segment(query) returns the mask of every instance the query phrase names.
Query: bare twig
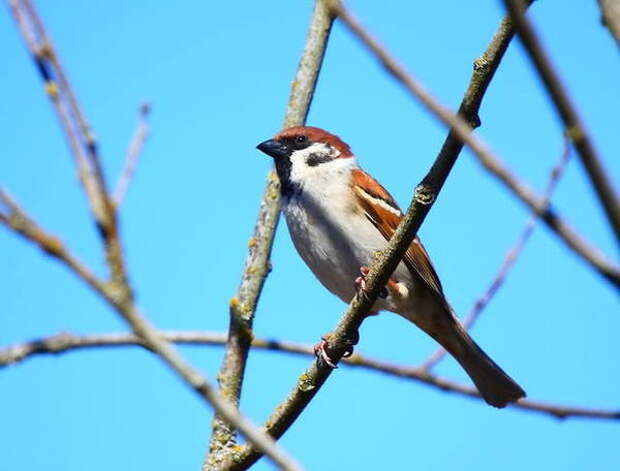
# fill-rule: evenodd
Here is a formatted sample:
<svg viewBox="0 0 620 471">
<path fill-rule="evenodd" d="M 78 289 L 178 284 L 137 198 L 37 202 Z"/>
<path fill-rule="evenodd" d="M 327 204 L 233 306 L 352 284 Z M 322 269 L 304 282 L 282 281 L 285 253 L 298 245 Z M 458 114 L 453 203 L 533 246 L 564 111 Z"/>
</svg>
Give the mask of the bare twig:
<svg viewBox="0 0 620 471">
<path fill-rule="evenodd" d="M 235 404 L 239 403 L 245 367 L 252 336 L 252 327 L 255 310 L 264 282 L 269 270 L 269 257 L 279 215 L 279 182 L 273 169 L 268 176 L 267 188 L 262 199 L 254 234 L 249 244 L 250 248 L 237 294 L 230 302 L 230 317 L 229 336 L 223 361 L 218 377 L 222 393 Z M 316 0 L 303 53 L 291 87 L 291 91 L 283 124 L 284 128 L 305 123 L 317 82 L 328 40 L 333 18 L 323 1 Z M 213 424 L 213 432 L 209 447 L 209 452 L 203 466 L 203 470 L 212 469 L 227 459 L 229 454 L 235 451 L 236 438 L 234 429 L 219 417 L 215 417 Z"/>
<path fill-rule="evenodd" d="M 540 41 L 531 23 L 525 15 L 523 9 L 523 2 L 519 0 L 503 0 L 515 25 L 515 29 L 530 57 L 555 106 L 557 111 L 564 123 L 566 131 L 573 142 L 592 185 L 604 209 L 609 222 L 615 234 L 617 243 L 620 244 L 620 202 L 602 164 L 601 160 L 585 127 L 579 115 Z"/>
<path fill-rule="evenodd" d="M 526 245 L 531 235 L 540 216 L 540 213 L 534 213 L 528 220 L 514 245 L 507 254 L 498 272 L 485 292 L 475 303 L 470 312 L 463 322 L 464 327 L 468 329 L 472 327 L 482 312 L 503 284 L 509 272 L 516 262 Z M 570 142 L 568 137 L 565 142 L 560 160 L 552 169 L 545 189 L 543 195 L 543 199 L 546 204 L 545 208 L 548 208 L 552 194 L 559 181 L 568 162 L 570 155 Z M 423 362 L 420 368 L 429 371 L 443 359 L 447 352 L 441 346 L 431 354 L 427 360 Z"/>
<path fill-rule="evenodd" d="M 75 125 L 72 107 L 66 101 L 55 71 L 50 61 L 51 57 L 57 58 L 52 45 L 44 30 L 38 17 L 31 14 L 34 10 L 30 4 L 21 0 L 9 0 L 10 7 L 17 25 L 23 37 L 42 80 L 47 94 L 53 105 L 69 144 L 78 172 L 79 179 L 88 198 L 92 212 L 99 225 L 103 225 L 105 220 L 104 205 L 100 198 L 94 176 L 78 130 Z"/>
<path fill-rule="evenodd" d="M 608 28 L 615 39 L 618 46 L 620 46 L 620 0 L 598 0 L 601 11 L 601 19 L 603 24 Z"/>
<path fill-rule="evenodd" d="M 484 168 L 488 171 L 502 183 L 530 209 L 534 212 L 540 214 L 540 218 L 574 253 L 578 255 L 616 288 L 620 288 L 620 269 L 608 261 L 600 252 L 590 245 L 563 219 L 557 213 L 552 207 L 545 208 L 544 202 L 532 192 L 530 188 L 509 171 L 499 159 L 491 156 L 487 156 L 478 159 Z"/>
<path fill-rule="evenodd" d="M 4 190 L 0 190 L 0 222 L 29 240 L 73 270 L 76 275 L 90 286 L 114 309 L 122 316 L 145 346 L 156 354 L 183 380 L 212 405 L 215 410 L 238 428 L 250 442 L 259 447 L 276 463 L 283 469 L 296 470 L 301 469 L 272 439 L 239 413 L 238 409 L 219 393 L 200 372 L 192 367 L 161 335 L 141 314 L 135 306 L 132 299 L 126 295 L 126 290 L 120 289 L 117 283 L 103 281 L 98 278 L 71 254 L 56 237 L 46 232 L 30 218 Z"/>
<path fill-rule="evenodd" d="M 108 264 L 113 278 L 119 285 L 128 288 L 127 278 L 118 227 L 116 211 L 107 190 L 107 185 L 98 153 L 98 146 L 94 135 L 77 100 L 76 96 L 41 19 L 30 0 L 8 0 L 13 15 L 27 45 L 60 121 L 64 132 L 68 139 L 77 168 L 79 177 L 88 199 L 92 213 L 105 245 Z"/>
<path fill-rule="evenodd" d="M 121 205 L 133 176 L 145 142 L 149 134 L 148 119 L 151 109 L 150 103 L 143 103 L 139 109 L 138 123 L 135 131 L 127 151 L 124 166 L 119 177 L 114 193 L 113 200 L 117 208 Z"/>
<path fill-rule="evenodd" d="M 237 407 L 222 395 L 198 370 L 194 369 L 162 335 L 150 325 L 132 304 L 118 303 L 113 299 L 109 299 L 110 292 L 107 297 L 131 326 L 136 335 L 141 338 L 146 346 L 157 354 L 181 378 L 191 385 L 191 387 L 210 403 L 218 414 L 240 431 L 253 446 L 259 447 L 275 463 L 283 470 L 301 470 L 300 466 L 268 435 L 240 413 Z"/>
<path fill-rule="evenodd" d="M 18 204 L 9 194 L 5 189 L 0 188 L 0 222 L 26 239 L 34 243 L 47 254 L 55 258 L 72 270 L 78 277 L 87 283 L 90 287 L 99 292 L 104 289 L 104 283 L 100 280 L 80 261 L 65 247 L 61 240 L 43 230 Z"/>
<path fill-rule="evenodd" d="M 461 141 L 469 146 L 482 165 L 505 185 L 532 211 L 541 212 L 541 218 L 564 243 L 614 286 L 620 289 L 620 269 L 607 261 L 601 254 L 582 239 L 554 210 L 544 208 L 544 202 L 505 168 L 502 162 L 480 140 L 473 136 L 471 126 L 459 115 L 454 115 L 446 108 L 435 101 L 418 82 L 413 79 L 391 56 L 338 2 L 331 1 L 340 18 L 358 38 L 377 58 L 389 73 L 446 125 L 450 126 L 454 137 L 451 145 L 447 139 L 441 152 L 448 154 L 445 158 L 437 159 L 435 165 L 444 165 L 451 167 L 456 159 L 453 152 L 454 139 Z"/>
<path fill-rule="evenodd" d="M 99 347 L 103 348 L 138 345 L 145 346 L 137 336 L 128 333 L 81 335 L 63 332 L 58 334 L 24 343 L 13 345 L 0 351 L 0 367 L 14 365 L 36 355 L 59 354 L 82 349 Z M 430 374 L 422 368 L 398 365 L 378 360 L 356 353 L 350 357 L 343 359 L 342 363 L 350 367 L 357 367 L 395 377 L 416 381 L 429 386 L 460 395 L 482 399 L 476 389 Z M 510 407 L 542 414 L 558 418 L 580 418 L 620 420 L 620 411 L 573 407 L 528 400 L 522 400 Z M 188 345 L 205 345 L 220 346 L 226 343 L 228 335 L 224 333 L 195 331 L 168 331 L 161 334 L 167 341 Z M 261 339 L 254 339 L 251 344 L 253 348 L 305 356 L 313 356 L 313 346 L 284 341 Z"/>
</svg>

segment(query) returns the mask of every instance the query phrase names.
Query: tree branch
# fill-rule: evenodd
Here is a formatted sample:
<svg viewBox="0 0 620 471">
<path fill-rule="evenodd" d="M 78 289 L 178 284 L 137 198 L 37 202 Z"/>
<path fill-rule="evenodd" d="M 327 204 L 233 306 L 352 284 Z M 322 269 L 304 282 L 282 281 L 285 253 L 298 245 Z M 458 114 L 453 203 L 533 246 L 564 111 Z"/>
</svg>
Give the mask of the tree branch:
<svg viewBox="0 0 620 471">
<path fill-rule="evenodd" d="M 117 210 L 121 205 L 133 176 L 145 142 L 149 134 L 148 117 L 152 107 L 147 103 L 143 103 L 139 109 L 138 123 L 135 131 L 128 148 L 123 169 L 119 177 L 114 193 L 113 200 Z"/>
<path fill-rule="evenodd" d="M 47 254 L 55 258 L 75 273 L 76 275 L 97 292 L 103 291 L 104 287 L 104 283 L 92 273 L 92 271 L 67 249 L 61 240 L 55 236 L 48 233 L 41 228 L 18 204 L 9 194 L 5 189 L 0 187 L 0 222 L 27 240 L 32 242 Z"/>
<path fill-rule="evenodd" d="M 252 327 L 256 307 L 264 282 L 269 270 L 269 257 L 278 220 L 280 207 L 279 184 L 276 174 L 272 169 L 268 177 L 267 187 L 263 196 L 254 235 L 249 244 L 250 248 L 237 295 L 230 301 L 230 317 L 229 336 L 223 361 L 218 377 L 222 393 L 233 403 L 238 405 L 240 397 L 245 367 L 252 337 Z M 304 124 L 308 113 L 318 78 L 330 33 L 333 17 L 322 0 L 316 0 L 303 53 L 295 76 L 291 86 L 291 91 L 283 124 L 283 128 Z M 223 462 L 236 447 L 235 429 L 216 415 L 213 424 L 213 433 L 210 442 L 208 455 L 203 465 L 203 470 L 212 469 Z"/>
<path fill-rule="evenodd" d="M 116 210 L 108 193 L 105 177 L 98 153 L 98 145 L 94 135 L 77 100 L 76 96 L 41 19 L 30 0 L 8 0 L 16 22 L 28 48 L 69 143 L 83 188 L 87 197 L 96 224 L 105 246 L 107 261 L 113 278 L 120 287 L 128 287 L 125 265 L 119 233 Z"/>
<path fill-rule="evenodd" d="M 97 150 L 97 143 L 81 109 L 41 21 L 30 0 L 9 0 L 15 19 L 25 39 L 69 140 L 77 164 L 80 177 L 91 205 L 92 212 L 105 244 L 107 261 L 111 274 L 111 281 L 105 282 L 94 277 L 73 260 L 60 244 L 52 245 L 57 239 L 44 233 L 32 220 L 20 213 L 19 208 L 7 197 L 2 198 L 9 210 L 0 220 L 9 227 L 19 232 L 73 268 L 76 274 L 89 283 L 131 327 L 134 333 L 142 339 L 147 347 L 157 354 L 173 371 L 213 406 L 216 412 L 238 428 L 250 442 L 264 450 L 272 460 L 284 469 L 296 470 L 300 468 L 272 439 L 240 414 L 237 408 L 226 399 L 163 338 L 138 310 L 133 301 L 133 293 L 127 276 L 118 229 L 116 209 L 108 192 Z"/>
<path fill-rule="evenodd" d="M 598 0 L 601 11 L 601 18 L 602 22 L 609 30 L 615 39 L 618 46 L 620 46 L 620 0 Z"/>
<path fill-rule="evenodd" d="M 463 322 L 465 328 L 470 329 L 476 321 L 482 312 L 503 284 L 509 272 L 516 262 L 526 245 L 531 235 L 540 216 L 539 211 L 531 215 L 516 242 L 507 254 L 498 272 L 485 292 L 475 303 L 467 317 Z M 543 200 L 545 203 L 545 209 L 549 207 L 552 194 L 560 179 L 569 160 L 570 154 L 570 142 L 567 136 L 559 162 L 551 170 L 547 184 L 543 194 Z M 447 352 L 441 346 L 431 354 L 427 360 L 423 362 L 420 368 L 424 370 L 429 371 L 443 359 Z"/>
<path fill-rule="evenodd" d="M 60 354 L 83 349 L 131 346 L 144 346 L 143 342 L 134 335 L 126 333 L 109 334 L 77 335 L 66 332 L 16 345 L 0 350 L 0 368 L 17 364 L 33 356 L 51 354 Z M 357 367 L 391 376 L 415 381 L 447 392 L 482 400 L 476 389 L 431 374 L 421 368 L 392 364 L 355 353 L 351 357 L 342 359 L 342 363 L 350 367 Z M 508 407 L 537 413 L 562 419 L 569 418 L 580 418 L 620 420 L 620 411 L 584 408 L 567 406 L 528 400 L 522 400 Z M 167 341 L 187 345 L 201 345 L 220 346 L 226 343 L 228 335 L 224 333 L 193 331 L 168 331 L 161 333 Z M 251 344 L 252 348 L 305 356 L 314 356 L 313 346 L 284 341 L 261 339 L 254 339 Z"/>
<path fill-rule="evenodd" d="M 541 214 L 541 218 L 552 231 L 573 251 L 616 287 L 620 289 L 620 269 L 610 263 L 606 259 L 579 236 L 556 212 L 549 208 L 545 209 L 544 201 L 533 193 L 529 187 L 520 181 L 507 170 L 502 162 L 478 139 L 473 136 L 471 126 L 459 115 L 454 115 L 446 108 L 432 100 L 424 88 L 411 77 L 389 54 L 339 3 L 333 2 L 341 19 L 353 33 L 377 58 L 391 75 L 406 88 L 406 90 L 419 99 L 440 121 L 451 127 L 450 135 L 446 140 L 438 158 L 434 165 L 444 165 L 451 168 L 455 161 L 463 142 L 468 145 L 485 169 L 495 176 L 506 186 L 531 210 Z M 461 113 L 476 125 L 476 114 Z M 485 61 L 477 61 L 478 68 Z M 470 89 L 477 86 L 470 81 Z M 485 80 L 490 80 L 490 76 Z"/>
<path fill-rule="evenodd" d="M 238 409 L 219 393 L 201 373 L 190 365 L 141 314 L 125 290 L 119 290 L 117 283 L 102 281 L 94 275 L 70 253 L 56 237 L 46 232 L 30 218 L 4 190 L 0 190 L 0 222 L 29 240 L 73 270 L 76 275 L 94 289 L 131 327 L 133 331 L 148 349 L 155 353 L 183 380 L 212 405 L 215 410 L 238 428 L 250 442 L 262 450 L 283 469 L 292 470 L 301 469 L 272 439 L 239 413 Z"/>
<path fill-rule="evenodd" d="M 515 25 L 515 29 L 531 59 L 566 128 L 566 132 L 574 143 L 583 165 L 616 237 L 616 242 L 620 245 L 620 202 L 606 173 L 596 150 L 577 111 L 553 66 L 536 33 L 531 23 L 524 13 L 522 0 L 504 0 L 505 5 Z"/>
</svg>

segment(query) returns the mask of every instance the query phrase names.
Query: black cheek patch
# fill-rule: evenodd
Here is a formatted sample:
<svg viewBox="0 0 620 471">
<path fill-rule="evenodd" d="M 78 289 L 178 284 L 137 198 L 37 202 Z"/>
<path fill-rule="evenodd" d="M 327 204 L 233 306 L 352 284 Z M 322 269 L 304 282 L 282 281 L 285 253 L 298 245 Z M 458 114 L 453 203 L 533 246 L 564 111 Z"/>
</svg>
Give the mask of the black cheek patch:
<svg viewBox="0 0 620 471">
<path fill-rule="evenodd" d="M 320 164 L 334 160 L 334 157 L 328 154 L 316 153 L 312 153 L 307 157 L 306 162 L 308 166 L 313 167 L 320 165 Z"/>
</svg>

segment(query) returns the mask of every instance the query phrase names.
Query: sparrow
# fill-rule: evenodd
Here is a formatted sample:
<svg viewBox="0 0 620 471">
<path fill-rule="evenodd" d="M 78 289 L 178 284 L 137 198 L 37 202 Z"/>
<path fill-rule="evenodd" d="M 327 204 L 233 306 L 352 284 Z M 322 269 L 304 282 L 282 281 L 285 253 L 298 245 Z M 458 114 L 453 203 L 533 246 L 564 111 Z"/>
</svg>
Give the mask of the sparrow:
<svg viewBox="0 0 620 471">
<path fill-rule="evenodd" d="M 337 136 L 317 127 L 297 126 L 283 130 L 272 138 L 259 144 L 256 148 L 273 158 L 280 185 L 282 208 L 293 243 L 301 257 L 321 283 L 330 291 L 346 303 L 350 302 L 358 289 L 364 289 L 364 280 L 376 252 L 383 249 L 404 216 L 389 192 L 359 166 L 349 146 Z M 525 396 L 524 390 L 493 361 L 474 341 L 460 323 L 445 297 L 440 280 L 420 239 L 416 236 L 372 309 L 373 313 L 383 310 L 397 313 L 420 328 L 445 348 L 465 370 L 486 402 L 495 407 L 501 408 Z"/>
</svg>

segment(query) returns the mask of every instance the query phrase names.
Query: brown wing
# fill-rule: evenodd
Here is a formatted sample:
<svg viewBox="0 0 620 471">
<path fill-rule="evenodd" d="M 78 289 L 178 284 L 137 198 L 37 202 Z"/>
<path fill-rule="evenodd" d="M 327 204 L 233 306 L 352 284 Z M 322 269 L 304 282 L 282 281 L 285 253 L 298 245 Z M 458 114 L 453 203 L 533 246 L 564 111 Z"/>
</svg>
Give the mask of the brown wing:
<svg viewBox="0 0 620 471">
<path fill-rule="evenodd" d="M 385 188 L 380 185 L 377 181 L 360 169 L 352 171 L 352 183 L 353 191 L 368 218 L 386 239 L 390 240 L 402 218 L 402 213 L 394 199 Z M 441 283 L 427 253 L 417 235 L 405 254 L 403 261 L 412 273 L 420 276 L 429 287 L 443 298 L 443 292 Z"/>
</svg>

